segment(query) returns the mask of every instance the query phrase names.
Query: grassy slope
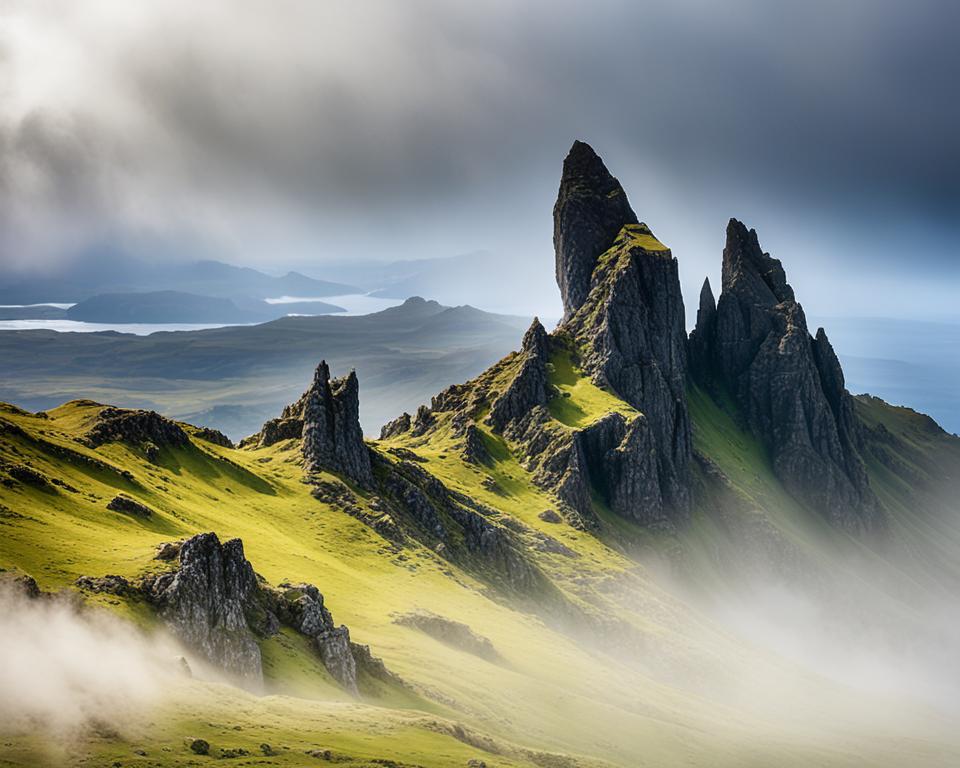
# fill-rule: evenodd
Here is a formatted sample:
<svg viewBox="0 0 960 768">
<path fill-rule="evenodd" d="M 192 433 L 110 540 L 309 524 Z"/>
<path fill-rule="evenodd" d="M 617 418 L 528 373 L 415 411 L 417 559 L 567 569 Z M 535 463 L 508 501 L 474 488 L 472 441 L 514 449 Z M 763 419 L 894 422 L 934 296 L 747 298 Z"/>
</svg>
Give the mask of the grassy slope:
<svg viewBox="0 0 960 768">
<path fill-rule="evenodd" d="M 243 538 L 248 558 L 269 581 L 308 581 L 320 586 L 335 617 L 417 691 L 384 690 L 360 703 L 348 702 L 302 642 L 286 634 L 263 644 L 269 697 L 258 698 L 213 684 L 192 683 L 175 708 L 153 714 L 156 725 L 125 742 L 89 736 L 80 750 L 94 766 L 121 755 L 126 764 L 178 765 L 196 763 L 181 745 L 184 735 L 208 736 L 215 746 L 251 748 L 263 741 L 290 748 L 274 764 L 315 764 L 301 750 L 324 747 L 360 758 L 398 759 L 427 766 L 464 765 L 468 757 L 482 757 L 490 765 L 530 765 L 533 758 L 520 748 L 591 756 L 620 765 L 822 765 L 899 764 L 939 747 L 901 738 L 896 727 L 875 745 L 850 726 L 818 716 L 815 694 L 842 699 L 844 695 L 803 677 L 812 694 L 789 725 L 768 723 L 760 707 L 735 710 L 696 693 L 715 671 L 727 667 L 731 676 L 794 680 L 795 672 L 721 634 L 660 588 L 648 574 L 602 538 L 539 520 L 538 513 L 555 505 L 551 498 L 534 487 L 508 444 L 486 432 L 494 463 L 481 469 L 462 463 L 445 428 L 428 443 L 397 441 L 418 452 L 438 478 L 567 546 L 572 556 L 530 549 L 530 554 L 571 603 L 598 615 L 611 614 L 637 630 L 644 652 L 619 659 L 608 649 L 584 647 L 550 626 L 531 607 L 510 603 L 424 548 L 413 545 L 396 554 L 369 527 L 312 499 L 302 481 L 296 446 L 288 443 L 257 451 L 234 451 L 196 441 L 190 449 L 164 453 L 156 466 L 128 447 L 113 443 L 92 452 L 74 440 L 97 411 L 91 403 L 72 403 L 51 412 L 46 419 L 8 409 L 0 416 L 25 434 L 0 433 L 0 456 L 66 482 L 78 491 L 0 486 L 1 566 L 29 572 L 47 589 L 67 588 L 79 576 L 112 573 L 133 577 L 159 565 L 151 560 L 156 543 L 205 530 Z M 440 643 L 414 629 L 393 624 L 393 615 L 419 609 L 455 618 L 490 638 L 505 660 L 494 664 Z M 611 396 L 582 380 L 568 362 L 555 360 L 555 385 L 571 394 L 559 415 L 585 424 L 609 409 Z M 108 512 L 104 505 L 119 490 L 136 497 L 156 510 L 152 520 L 142 521 Z M 493 736 L 501 746 L 497 757 L 441 733 L 454 721 Z M 36 764 L 36 745 L 25 737 L 9 742 L 0 764 Z M 96 597 L 94 601 L 148 627 L 153 621 L 143 605 Z M 750 479 L 753 447 L 742 444 L 743 481 L 757 493 L 769 486 L 768 478 Z M 65 449 L 131 472 L 135 480 L 64 457 Z M 141 760 L 129 754 L 138 745 L 152 755 Z"/>
</svg>

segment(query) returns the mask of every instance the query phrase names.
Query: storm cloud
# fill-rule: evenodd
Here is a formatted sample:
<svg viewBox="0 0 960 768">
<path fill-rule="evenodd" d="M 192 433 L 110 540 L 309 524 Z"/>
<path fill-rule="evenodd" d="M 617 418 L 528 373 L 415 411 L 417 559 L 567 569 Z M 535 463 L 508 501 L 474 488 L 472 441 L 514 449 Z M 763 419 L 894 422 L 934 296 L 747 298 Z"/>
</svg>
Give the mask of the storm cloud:
<svg viewBox="0 0 960 768">
<path fill-rule="evenodd" d="M 175 2 L 135 4 L 7 0 L 0 9 L 0 258 L 10 268 L 62 263 L 103 245 L 182 259 L 201 254 L 263 266 L 297 266 L 322 276 L 325 264 L 352 259 L 422 258 L 488 250 L 543 264 L 547 292 L 552 272 L 550 212 L 563 155 L 575 137 L 591 141 L 625 185 L 634 207 L 679 257 L 689 303 L 703 274 L 717 274 L 725 219 L 735 215 L 759 230 L 762 244 L 786 262 L 798 290 L 816 285 L 825 308 L 871 273 L 871 296 L 897 285 L 927 292 L 926 309 L 950 306 L 942 275 L 959 276 L 954 256 L 960 227 L 960 100 L 956 99 L 960 7 L 948 0 L 766 2 L 762 0 L 646 2 L 445 2 L 434 0 Z"/>
</svg>

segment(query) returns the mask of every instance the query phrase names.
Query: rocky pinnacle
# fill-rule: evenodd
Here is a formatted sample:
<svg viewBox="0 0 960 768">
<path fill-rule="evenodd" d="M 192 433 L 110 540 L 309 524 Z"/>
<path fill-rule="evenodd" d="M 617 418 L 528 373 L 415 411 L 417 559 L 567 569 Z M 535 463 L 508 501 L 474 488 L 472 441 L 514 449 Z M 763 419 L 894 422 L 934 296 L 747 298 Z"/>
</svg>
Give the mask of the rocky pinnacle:
<svg viewBox="0 0 960 768">
<path fill-rule="evenodd" d="M 325 469 L 340 473 L 363 486 L 369 486 L 373 480 L 369 452 L 364 442 L 359 419 L 359 385 L 355 372 L 351 371 L 346 377 L 331 380 L 328 365 L 322 360 L 316 370 L 313 383 L 303 398 L 303 412 L 302 451 L 309 470 Z"/>
<path fill-rule="evenodd" d="M 789 492 L 816 508 L 836 525 L 855 532 L 876 527 L 880 514 L 857 449 L 861 440 L 851 398 L 846 391 L 839 362 L 822 328 L 815 339 L 810 335 L 802 307 L 798 303 L 780 262 L 762 251 L 755 231 L 731 218 L 723 258 L 723 288 L 715 314 L 703 311 L 691 340 L 691 353 L 698 362 L 693 372 L 701 379 L 708 370 L 733 397 L 747 424 L 770 451 L 774 470 Z"/>
<path fill-rule="evenodd" d="M 569 318 L 584 302 L 589 292 L 591 278 L 599 256 L 610 247 L 625 224 L 634 224 L 638 221 L 619 182 L 609 172 L 601 159 L 588 144 L 575 140 L 564 162 L 558 197 L 553 211 L 554 225 L 553 239 L 556 258 L 556 275 L 564 306 L 564 319 Z"/>
<path fill-rule="evenodd" d="M 643 414 L 649 435 L 643 439 L 656 456 L 655 469 L 659 494 L 646 492 L 642 495 L 660 508 L 643 511 L 644 518 L 661 518 L 672 513 L 682 518 L 690 504 L 688 465 L 692 455 L 691 427 L 686 398 L 687 370 L 687 337 L 677 261 L 646 225 L 638 223 L 620 186 L 590 147 L 577 142 L 567 158 L 555 213 L 555 237 L 558 279 L 568 315 L 559 329 L 577 340 L 583 368 L 599 384 L 609 389 Z"/>
</svg>

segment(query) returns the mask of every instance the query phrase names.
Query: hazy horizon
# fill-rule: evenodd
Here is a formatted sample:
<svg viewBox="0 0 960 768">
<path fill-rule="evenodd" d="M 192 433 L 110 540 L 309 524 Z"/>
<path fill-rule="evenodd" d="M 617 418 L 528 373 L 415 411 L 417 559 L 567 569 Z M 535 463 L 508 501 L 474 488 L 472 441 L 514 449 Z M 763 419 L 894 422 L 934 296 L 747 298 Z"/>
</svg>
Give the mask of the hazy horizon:
<svg viewBox="0 0 960 768">
<path fill-rule="evenodd" d="M 758 230 L 763 247 L 781 260 L 808 313 L 931 318 L 955 314 L 953 289 L 958 273 L 958 110 L 951 80 L 960 63 L 952 37 L 957 7 L 941 0 L 918 3 L 817 2 L 791 7 L 741 0 L 718 9 L 698 1 L 638 5 L 612 0 L 551 14 L 546 5 L 496 2 L 468 8 L 439 3 L 310 4 L 170 3 L 119 9 L 107 2 L 10 2 L 0 10 L 0 71 L 5 95 L 0 113 L 0 272 L 56 271 L 106 253 L 150 261 L 215 259 L 277 272 L 295 269 L 322 278 L 349 264 L 448 257 L 481 251 L 515 267 L 527 285 L 525 313 L 556 306 L 550 216 L 564 154 L 577 137 L 592 143 L 627 189 L 634 209 L 678 258 L 686 301 L 693 304 L 705 275 L 717 283 L 725 222 L 733 215 Z"/>
</svg>

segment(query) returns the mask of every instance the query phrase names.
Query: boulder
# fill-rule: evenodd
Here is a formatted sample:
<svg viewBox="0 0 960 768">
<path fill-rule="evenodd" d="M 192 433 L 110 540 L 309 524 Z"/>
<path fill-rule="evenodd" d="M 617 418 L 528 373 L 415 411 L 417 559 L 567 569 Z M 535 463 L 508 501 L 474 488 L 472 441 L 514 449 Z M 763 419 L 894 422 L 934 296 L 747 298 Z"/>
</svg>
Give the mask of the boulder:
<svg viewBox="0 0 960 768">
<path fill-rule="evenodd" d="M 137 500 L 123 494 L 119 494 L 112 499 L 105 507 L 109 510 L 141 518 L 148 518 L 153 515 L 153 511 L 147 506 Z"/>
</svg>

